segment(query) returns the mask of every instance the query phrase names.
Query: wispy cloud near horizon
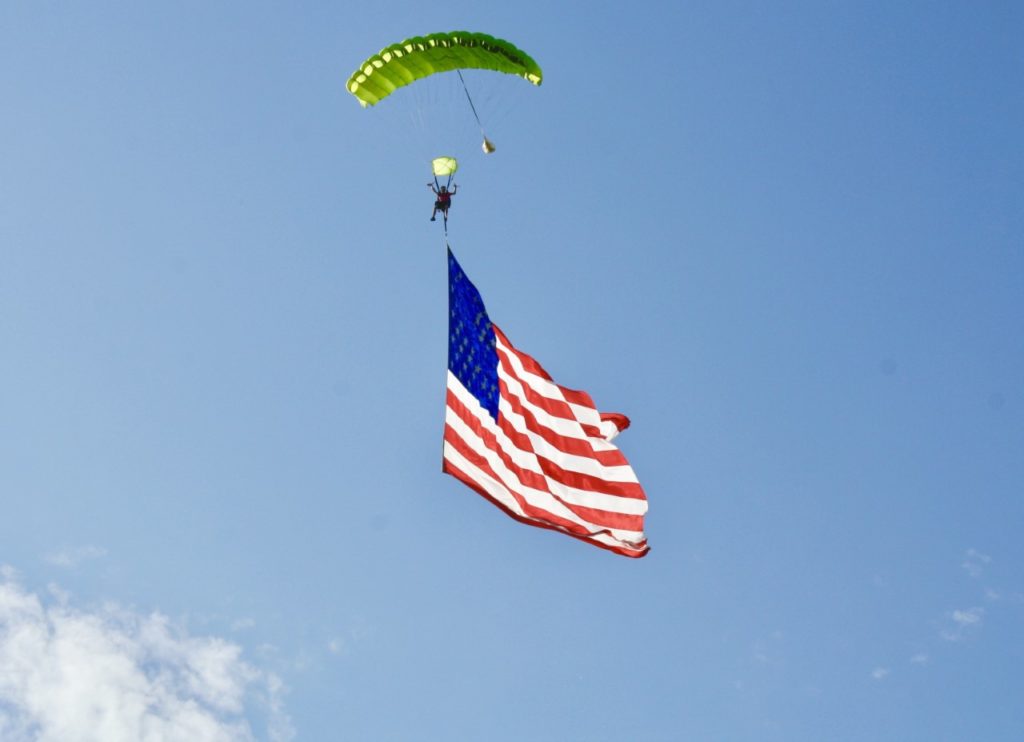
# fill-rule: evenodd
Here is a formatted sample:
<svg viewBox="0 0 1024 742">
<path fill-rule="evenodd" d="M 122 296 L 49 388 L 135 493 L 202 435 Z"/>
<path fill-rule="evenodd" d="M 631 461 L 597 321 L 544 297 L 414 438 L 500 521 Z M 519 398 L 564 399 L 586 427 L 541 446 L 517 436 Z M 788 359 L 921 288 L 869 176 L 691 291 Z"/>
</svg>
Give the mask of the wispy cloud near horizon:
<svg viewBox="0 0 1024 742">
<path fill-rule="evenodd" d="M 71 569 L 76 567 L 85 561 L 104 557 L 107 553 L 106 549 L 92 545 L 87 545 L 76 547 L 66 547 L 57 551 L 48 553 L 43 559 L 54 566 Z"/>
</svg>

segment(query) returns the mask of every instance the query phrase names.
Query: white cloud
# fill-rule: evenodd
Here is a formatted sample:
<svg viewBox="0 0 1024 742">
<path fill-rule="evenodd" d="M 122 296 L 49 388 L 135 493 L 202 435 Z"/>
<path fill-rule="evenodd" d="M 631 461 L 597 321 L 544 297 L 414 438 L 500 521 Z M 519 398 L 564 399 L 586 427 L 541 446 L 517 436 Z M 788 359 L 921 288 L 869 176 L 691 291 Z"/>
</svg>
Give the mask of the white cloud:
<svg viewBox="0 0 1024 742">
<path fill-rule="evenodd" d="M 979 578 L 984 571 L 984 567 L 991 562 L 991 557 L 972 548 L 967 550 L 962 566 L 972 578 Z"/>
<path fill-rule="evenodd" d="M 954 610 L 952 613 L 952 618 L 955 623 L 962 627 L 968 627 L 980 624 L 983 618 L 985 612 L 983 608 L 978 607 L 962 610 Z"/>
<path fill-rule="evenodd" d="M 958 641 L 962 639 L 969 633 L 980 627 L 984 619 L 985 609 L 978 607 L 953 610 L 948 617 L 952 625 L 944 629 L 941 633 L 942 638 L 948 641 Z"/>
<path fill-rule="evenodd" d="M 910 658 L 910 663 L 915 664 L 924 665 L 929 663 L 930 659 L 929 655 L 923 652 L 919 652 Z"/>
<path fill-rule="evenodd" d="M 284 690 L 278 678 L 241 660 L 241 647 L 216 637 L 192 637 L 161 614 L 140 615 L 110 604 L 92 611 L 69 607 L 67 597 L 49 601 L 17 584 L 10 569 L 0 571 L 0 728 L 0 738 L 7 742 L 235 742 L 256 739 L 247 715 L 266 719 L 267 731 L 261 737 L 280 742 L 295 737 L 281 700 Z"/>
<path fill-rule="evenodd" d="M 97 559 L 105 556 L 107 552 L 104 548 L 91 545 L 64 548 L 58 551 L 49 553 L 45 556 L 45 560 L 51 564 L 59 567 L 68 568 L 74 568 L 84 561 L 91 559 Z"/>
<path fill-rule="evenodd" d="M 876 680 L 882 680 L 890 674 L 890 669 L 883 667 L 876 667 L 871 673 L 871 677 Z"/>
</svg>

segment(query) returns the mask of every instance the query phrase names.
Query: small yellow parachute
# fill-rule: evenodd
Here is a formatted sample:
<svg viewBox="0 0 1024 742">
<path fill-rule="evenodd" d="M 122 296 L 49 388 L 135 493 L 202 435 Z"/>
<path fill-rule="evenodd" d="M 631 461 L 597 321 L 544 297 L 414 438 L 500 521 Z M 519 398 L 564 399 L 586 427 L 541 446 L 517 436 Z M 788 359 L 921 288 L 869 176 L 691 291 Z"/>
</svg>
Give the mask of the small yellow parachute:
<svg viewBox="0 0 1024 742">
<path fill-rule="evenodd" d="M 434 177 L 451 177 L 458 169 L 458 163 L 455 157 L 442 156 L 432 159 L 432 169 Z"/>
</svg>

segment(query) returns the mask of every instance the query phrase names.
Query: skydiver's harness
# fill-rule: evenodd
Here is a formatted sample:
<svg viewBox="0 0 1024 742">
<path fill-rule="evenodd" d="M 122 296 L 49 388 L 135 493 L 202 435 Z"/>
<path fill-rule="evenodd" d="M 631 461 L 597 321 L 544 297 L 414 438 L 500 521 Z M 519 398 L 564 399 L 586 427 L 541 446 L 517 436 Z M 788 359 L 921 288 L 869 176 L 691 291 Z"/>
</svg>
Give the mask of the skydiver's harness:
<svg viewBox="0 0 1024 742">
<path fill-rule="evenodd" d="M 446 214 L 451 202 L 451 193 L 450 189 L 453 177 L 453 174 L 449 174 L 443 191 L 436 175 L 434 176 L 434 180 L 436 189 L 435 191 L 437 198 L 435 202 L 435 208 L 442 211 Z"/>
</svg>

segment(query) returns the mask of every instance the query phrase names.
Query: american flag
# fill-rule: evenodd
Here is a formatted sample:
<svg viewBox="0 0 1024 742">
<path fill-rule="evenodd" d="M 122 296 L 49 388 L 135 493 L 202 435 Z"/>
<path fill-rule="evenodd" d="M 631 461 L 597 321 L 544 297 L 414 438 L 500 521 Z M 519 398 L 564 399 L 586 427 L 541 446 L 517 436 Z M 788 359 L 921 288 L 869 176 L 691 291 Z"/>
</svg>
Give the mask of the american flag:
<svg viewBox="0 0 1024 742">
<path fill-rule="evenodd" d="M 642 557 L 649 551 L 642 527 L 647 507 L 646 496 L 625 456 L 609 441 L 630 424 L 625 415 L 599 412 L 588 394 L 558 386 L 532 357 L 514 348 L 502 331 L 490 321 L 480 295 L 449 249 L 449 361 L 442 471 L 451 474 L 521 522 L 558 531 L 625 556 Z"/>
</svg>

